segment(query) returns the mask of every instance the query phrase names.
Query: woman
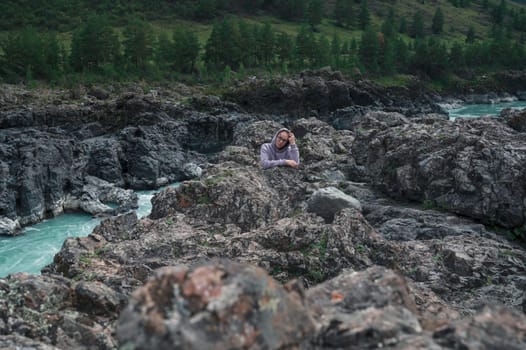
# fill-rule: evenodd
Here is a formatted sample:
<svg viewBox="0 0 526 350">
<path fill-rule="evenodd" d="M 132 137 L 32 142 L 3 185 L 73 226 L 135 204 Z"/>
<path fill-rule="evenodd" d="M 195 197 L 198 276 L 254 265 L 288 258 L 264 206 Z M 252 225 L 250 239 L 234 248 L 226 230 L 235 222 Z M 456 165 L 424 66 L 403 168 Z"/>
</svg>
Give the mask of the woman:
<svg viewBox="0 0 526 350">
<path fill-rule="evenodd" d="M 263 168 L 266 169 L 277 166 L 288 166 L 297 169 L 300 163 L 299 156 L 299 152 L 294 135 L 289 129 L 283 128 L 278 130 L 270 143 L 266 143 L 261 146 L 260 157 L 260 162 Z"/>
</svg>

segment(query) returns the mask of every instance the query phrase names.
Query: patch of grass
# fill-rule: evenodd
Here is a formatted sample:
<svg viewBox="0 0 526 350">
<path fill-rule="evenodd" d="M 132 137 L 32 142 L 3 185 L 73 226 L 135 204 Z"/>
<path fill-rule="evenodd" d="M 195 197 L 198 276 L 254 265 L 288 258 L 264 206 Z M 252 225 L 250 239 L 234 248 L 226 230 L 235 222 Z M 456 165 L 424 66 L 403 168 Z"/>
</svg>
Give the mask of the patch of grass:
<svg viewBox="0 0 526 350">
<path fill-rule="evenodd" d="M 356 246 L 356 250 L 357 252 L 362 254 L 366 252 L 366 247 L 364 245 L 360 244 L 359 244 Z"/>
<path fill-rule="evenodd" d="M 443 261 L 443 256 L 440 254 L 437 254 L 433 255 L 432 259 L 435 263 L 439 263 Z"/>
<path fill-rule="evenodd" d="M 207 194 L 203 194 L 205 195 L 200 196 L 197 201 L 198 204 L 209 204 L 211 201 L 208 195 Z"/>
<path fill-rule="evenodd" d="M 227 178 L 223 176 L 216 175 L 216 176 L 207 177 L 204 181 L 205 185 L 208 186 L 212 186 L 217 184 L 225 180 Z"/>
<path fill-rule="evenodd" d="M 306 247 L 300 250 L 303 256 L 311 256 L 315 255 L 319 257 L 320 261 L 324 261 L 327 249 L 328 237 L 328 233 L 324 232 L 319 242 L 312 243 Z"/>
<path fill-rule="evenodd" d="M 428 199 L 424 199 L 426 200 L 423 200 L 422 205 L 424 210 L 430 210 L 435 209 L 437 208 L 436 203 L 432 200 Z"/>
<path fill-rule="evenodd" d="M 84 253 L 86 254 L 81 254 L 79 257 L 79 262 L 83 265 L 88 266 L 91 264 L 91 260 L 95 257 L 95 254 L 93 253 Z"/>
<path fill-rule="evenodd" d="M 376 83 L 384 87 L 388 87 L 401 86 L 405 87 L 410 86 L 413 81 L 413 77 L 412 77 L 408 75 L 400 74 L 396 74 L 398 75 L 388 76 L 382 76 L 371 79 Z"/>
<path fill-rule="evenodd" d="M 325 273 L 319 270 L 309 270 L 308 272 L 308 276 L 318 283 L 323 282 L 325 279 Z"/>
<path fill-rule="evenodd" d="M 95 251 L 95 255 L 99 256 L 103 254 L 107 251 L 111 249 L 110 248 L 109 246 L 102 246 L 104 247 L 97 248 Z"/>
</svg>

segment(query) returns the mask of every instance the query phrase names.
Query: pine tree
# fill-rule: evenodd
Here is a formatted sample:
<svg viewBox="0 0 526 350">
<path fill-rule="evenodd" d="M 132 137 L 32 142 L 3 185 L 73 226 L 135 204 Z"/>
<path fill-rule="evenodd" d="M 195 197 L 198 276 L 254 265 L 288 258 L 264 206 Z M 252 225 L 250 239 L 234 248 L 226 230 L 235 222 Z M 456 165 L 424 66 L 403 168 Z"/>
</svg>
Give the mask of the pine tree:
<svg viewBox="0 0 526 350">
<path fill-rule="evenodd" d="M 394 37 L 396 32 L 395 25 L 395 14 L 393 8 L 391 7 L 387 16 L 383 23 L 381 28 L 381 32 L 383 33 L 386 38 L 390 38 Z"/>
<path fill-rule="evenodd" d="M 451 48 L 449 54 L 448 63 L 449 61 L 449 66 L 455 69 L 456 68 L 461 68 L 465 67 L 465 62 L 464 51 L 463 46 L 459 43 L 455 42 Z"/>
<path fill-rule="evenodd" d="M 352 6 L 353 0 L 337 0 L 335 4 L 334 11 L 334 18 L 337 25 L 343 27 L 347 28 L 351 28 L 353 23 L 352 19 L 353 17 L 353 10 Z"/>
<path fill-rule="evenodd" d="M 156 42 L 155 53 L 155 60 L 161 71 L 169 68 L 173 68 L 173 63 L 175 54 L 174 53 L 173 41 L 172 41 L 167 33 L 163 31 L 159 34 Z"/>
<path fill-rule="evenodd" d="M 400 72 L 407 70 L 409 62 L 409 50 L 408 46 L 402 38 L 399 38 L 395 40 L 394 47 L 396 62 L 397 71 Z"/>
<path fill-rule="evenodd" d="M 397 70 L 396 61 L 396 57 L 395 44 L 393 40 L 389 40 L 384 44 L 383 57 L 381 68 L 382 73 L 389 75 L 394 74 Z"/>
<path fill-rule="evenodd" d="M 150 62 L 153 59 L 155 39 L 151 25 L 141 19 L 133 18 L 125 28 L 123 32 L 124 40 L 123 39 L 124 53 L 124 57 L 127 64 L 132 70 L 140 69 L 144 69 Z"/>
<path fill-rule="evenodd" d="M 443 29 L 444 21 L 444 16 L 440 7 L 439 6 L 436 10 L 432 20 L 432 25 L 431 27 L 433 34 L 438 34 L 442 33 Z"/>
<path fill-rule="evenodd" d="M 507 7 L 506 0 L 501 0 L 498 6 L 495 7 L 492 12 L 492 16 L 495 24 L 502 24 L 507 13 Z"/>
<path fill-rule="evenodd" d="M 307 22 L 311 27 L 314 31 L 316 26 L 320 24 L 324 14 L 323 4 L 323 0 L 309 0 L 308 5 L 307 3 L 306 16 Z"/>
<path fill-rule="evenodd" d="M 332 66 L 337 69 L 341 68 L 341 63 L 342 47 L 340 39 L 337 33 L 335 33 L 332 38 L 330 46 L 332 47 L 330 49 Z"/>
<path fill-rule="evenodd" d="M 282 65 L 285 63 L 291 62 L 293 57 L 294 48 L 294 44 L 290 36 L 283 32 L 280 32 L 277 37 L 276 44 L 276 51 L 277 57 L 279 61 Z"/>
<path fill-rule="evenodd" d="M 45 62 L 43 52 L 43 43 L 41 38 L 33 27 L 27 27 L 19 34 L 9 34 L 3 44 L 1 48 L 4 53 L 5 65 L 3 69 L 8 75 L 15 79 L 26 76 L 26 72 L 30 72 L 31 77 L 35 77 L 38 78 L 39 73 L 43 71 L 45 67 Z"/>
<path fill-rule="evenodd" d="M 174 57 L 173 61 L 175 70 L 184 73 L 191 73 L 193 70 L 199 53 L 200 47 L 198 39 L 196 35 L 192 31 L 181 28 L 177 28 L 173 33 Z"/>
<path fill-rule="evenodd" d="M 368 26 L 364 32 L 363 32 L 358 52 L 360 61 L 365 68 L 370 72 L 374 73 L 378 72 L 379 68 L 379 58 L 380 48 L 376 31 L 374 30 L 372 26 Z"/>
<path fill-rule="evenodd" d="M 411 37 L 416 38 L 422 38 L 424 35 L 424 25 L 422 13 L 418 11 L 413 15 L 413 19 L 410 32 Z"/>
<path fill-rule="evenodd" d="M 471 43 L 475 42 L 475 32 L 473 27 L 471 26 L 470 25 L 468 32 L 466 36 L 465 42 L 467 43 Z"/>
<path fill-rule="evenodd" d="M 323 35 L 321 35 L 317 42 L 315 54 L 312 58 L 313 62 L 314 68 L 318 68 L 323 67 L 330 65 L 331 59 L 331 47 L 330 43 L 327 38 Z"/>
<path fill-rule="evenodd" d="M 368 7 L 368 3 L 367 0 L 361 0 L 360 10 L 359 17 L 359 25 L 360 29 L 365 30 L 365 28 L 369 25 L 370 21 L 370 15 Z"/>
<path fill-rule="evenodd" d="M 107 17 L 101 16 L 92 16 L 73 34 L 70 59 L 73 69 L 77 71 L 93 71 L 99 69 L 105 64 L 114 65 L 120 60 L 120 43 L 117 36 L 110 25 Z"/>
<path fill-rule="evenodd" d="M 302 26 L 296 37 L 295 53 L 296 65 L 299 68 L 304 68 L 312 65 L 317 54 L 317 47 L 316 40 L 311 30 L 307 26 Z"/>
</svg>

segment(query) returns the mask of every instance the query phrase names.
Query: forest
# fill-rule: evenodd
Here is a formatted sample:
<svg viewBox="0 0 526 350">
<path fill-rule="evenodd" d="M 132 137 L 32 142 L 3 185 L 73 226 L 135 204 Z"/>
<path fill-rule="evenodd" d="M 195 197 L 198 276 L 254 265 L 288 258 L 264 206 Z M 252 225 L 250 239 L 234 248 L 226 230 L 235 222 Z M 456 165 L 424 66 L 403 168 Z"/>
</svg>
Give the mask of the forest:
<svg viewBox="0 0 526 350">
<path fill-rule="evenodd" d="M 351 76 L 383 77 L 404 74 L 418 75 L 427 79 L 455 81 L 452 77 L 487 71 L 522 69 L 526 68 L 526 7 L 503 0 L 496 2 L 488 0 L 451 0 L 446 3 L 417 1 L 413 13 L 407 13 L 407 1 L 338 0 L 334 1 L 308 0 L 275 1 L 253 0 L 143 1 L 36 0 L 32 1 L 3 1 L 0 5 L 0 80 L 10 83 L 40 81 L 53 84 L 66 84 L 71 81 L 124 81 L 138 79 L 153 81 L 171 81 L 183 79 L 194 81 L 224 81 L 256 72 L 287 74 L 309 68 L 313 69 L 329 66 Z M 449 18 L 452 8 L 462 15 L 476 9 L 485 22 L 482 28 L 478 22 L 464 30 L 457 30 L 459 18 Z M 208 36 L 200 39 L 191 26 L 177 23 L 182 19 L 203 23 L 210 28 Z M 294 23 L 296 31 L 288 32 L 273 24 L 273 18 Z M 340 29 L 332 34 L 322 33 L 319 28 L 324 22 Z"/>
</svg>

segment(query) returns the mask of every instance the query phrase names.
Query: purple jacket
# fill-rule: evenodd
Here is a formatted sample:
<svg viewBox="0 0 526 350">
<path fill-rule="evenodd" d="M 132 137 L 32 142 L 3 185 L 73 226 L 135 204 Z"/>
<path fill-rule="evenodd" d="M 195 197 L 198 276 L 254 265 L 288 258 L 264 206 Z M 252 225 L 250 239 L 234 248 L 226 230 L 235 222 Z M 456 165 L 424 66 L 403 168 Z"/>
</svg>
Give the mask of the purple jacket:
<svg viewBox="0 0 526 350">
<path fill-rule="evenodd" d="M 261 146 L 260 155 L 260 162 L 263 168 L 266 169 L 277 166 L 285 166 L 285 160 L 293 160 L 300 164 L 299 155 L 299 151 L 296 145 L 291 145 L 287 143 L 282 149 L 277 149 L 275 142 L 277 137 L 281 132 L 285 131 L 289 132 L 291 131 L 283 127 L 282 129 L 278 130 L 270 143 L 265 143 Z"/>
</svg>

